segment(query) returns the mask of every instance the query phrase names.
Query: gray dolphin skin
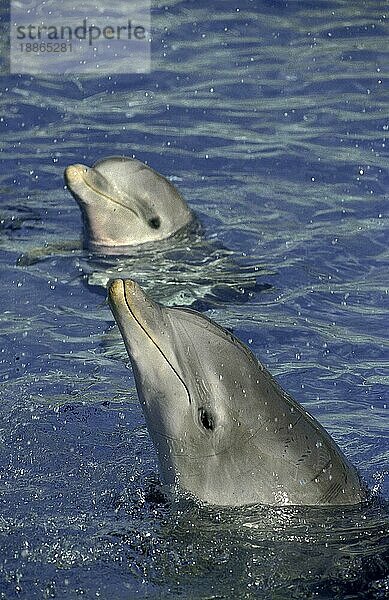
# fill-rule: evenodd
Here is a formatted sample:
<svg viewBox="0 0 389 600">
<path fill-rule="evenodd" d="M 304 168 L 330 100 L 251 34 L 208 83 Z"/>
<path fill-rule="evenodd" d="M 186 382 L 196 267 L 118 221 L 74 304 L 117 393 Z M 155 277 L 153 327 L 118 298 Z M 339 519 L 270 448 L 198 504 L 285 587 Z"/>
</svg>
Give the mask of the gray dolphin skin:
<svg viewBox="0 0 389 600">
<path fill-rule="evenodd" d="M 65 182 L 81 209 L 84 226 L 84 245 L 92 250 L 102 248 L 119 248 L 160 240 L 170 236 L 186 226 L 193 220 L 193 214 L 175 187 L 164 177 L 140 161 L 126 157 L 109 157 L 98 161 L 91 168 L 81 164 L 69 165 L 65 170 Z"/>
<path fill-rule="evenodd" d="M 238 339 L 203 315 L 187 309 L 165 307 L 151 300 L 134 281 L 117 279 L 110 283 L 108 297 L 110 306 L 123 338 L 132 364 L 139 398 L 157 454 L 161 480 L 171 491 L 186 494 L 202 502 L 214 505 L 235 506 L 251 504 L 286 505 L 352 505 L 366 500 L 366 493 L 356 470 L 349 462 L 325 429 L 279 386 L 266 369 Z"/>
</svg>

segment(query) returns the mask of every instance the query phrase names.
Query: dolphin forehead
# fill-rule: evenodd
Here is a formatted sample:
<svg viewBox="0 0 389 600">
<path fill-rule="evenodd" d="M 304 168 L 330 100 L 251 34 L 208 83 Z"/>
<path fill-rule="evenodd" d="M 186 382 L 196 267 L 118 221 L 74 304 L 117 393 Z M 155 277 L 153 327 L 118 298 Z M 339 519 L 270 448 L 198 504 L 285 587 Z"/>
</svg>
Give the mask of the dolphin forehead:
<svg viewBox="0 0 389 600">
<path fill-rule="evenodd" d="M 183 225 L 193 218 L 192 213 L 185 201 L 174 185 L 162 175 L 147 165 L 135 159 L 124 157 L 113 157 L 97 161 L 92 168 L 109 181 L 115 188 L 137 204 L 145 213 L 156 212 L 163 218 L 167 219 L 169 222 Z"/>
<path fill-rule="evenodd" d="M 96 161 L 92 167 L 106 177 L 119 178 L 121 179 L 132 175 L 146 169 L 151 169 L 147 165 L 136 159 L 123 156 L 110 156 Z"/>
<path fill-rule="evenodd" d="M 94 163 L 92 168 L 115 186 L 118 190 L 122 190 L 132 196 L 136 193 L 142 196 L 143 201 L 153 203 L 159 204 L 161 190 L 165 190 L 165 197 L 161 199 L 165 202 L 174 204 L 178 198 L 185 204 L 175 187 L 162 175 L 141 161 L 127 157 L 114 156 L 102 159 Z"/>
</svg>

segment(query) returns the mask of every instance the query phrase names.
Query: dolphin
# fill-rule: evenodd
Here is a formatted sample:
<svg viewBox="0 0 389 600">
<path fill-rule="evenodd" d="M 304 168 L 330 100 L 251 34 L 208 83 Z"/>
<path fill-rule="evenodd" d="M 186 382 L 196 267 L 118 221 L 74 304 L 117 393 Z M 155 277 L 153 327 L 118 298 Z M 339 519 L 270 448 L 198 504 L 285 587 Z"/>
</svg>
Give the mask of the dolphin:
<svg viewBox="0 0 389 600">
<path fill-rule="evenodd" d="M 123 338 L 132 364 L 138 394 L 148 429 L 156 450 L 161 480 L 169 492 L 187 495 L 207 505 L 240 506 L 251 504 L 282 505 L 353 505 L 366 500 L 366 493 L 358 474 L 326 431 L 303 407 L 284 391 L 245 345 L 230 333 L 205 316 L 189 309 L 167 307 L 155 302 L 132 280 L 115 279 L 110 284 L 107 298 Z"/>
<path fill-rule="evenodd" d="M 183 228 L 194 220 L 193 213 L 175 187 L 164 177 L 140 161 L 132 158 L 112 156 L 98 161 L 91 167 L 80 164 L 69 165 L 64 174 L 66 184 L 81 209 L 84 227 L 84 246 L 92 250 L 104 249 L 108 254 L 110 249 L 121 249 L 125 247 L 164 239 L 169 237 Z"/>
</svg>

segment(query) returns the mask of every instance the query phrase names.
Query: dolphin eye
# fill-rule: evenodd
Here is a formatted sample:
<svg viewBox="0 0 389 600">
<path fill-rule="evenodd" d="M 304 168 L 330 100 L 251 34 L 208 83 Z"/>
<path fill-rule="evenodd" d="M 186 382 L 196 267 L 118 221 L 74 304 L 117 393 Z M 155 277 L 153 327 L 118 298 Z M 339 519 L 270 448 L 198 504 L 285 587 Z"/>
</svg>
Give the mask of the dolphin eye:
<svg viewBox="0 0 389 600">
<path fill-rule="evenodd" d="M 150 227 L 154 229 L 158 229 L 160 227 L 161 223 L 160 218 L 158 217 L 153 217 L 149 219 L 148 223 Z"/>
<path fill-rule="evenodd" d="M 203 408 L 199 408 L 199 418 L 201 423 L 204 428 L 208 430 L 213 431 L 215 427 L 214 419 L 211 413 L 206 409 L 202 407 Z"/>
</svg>

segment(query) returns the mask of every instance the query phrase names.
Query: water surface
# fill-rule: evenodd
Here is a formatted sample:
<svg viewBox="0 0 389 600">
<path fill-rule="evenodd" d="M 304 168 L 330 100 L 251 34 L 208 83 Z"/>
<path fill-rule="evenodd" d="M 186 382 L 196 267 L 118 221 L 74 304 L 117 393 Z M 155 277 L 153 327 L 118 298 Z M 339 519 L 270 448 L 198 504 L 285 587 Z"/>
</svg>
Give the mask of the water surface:
<svg viewBox="0 0 389 600">
<path fill-rule="evenodd" d="M 249 1 L 215 3 L 168 0 L 153 7 L 152 73 L 146 75 L 37 77 L 3 75 L 1 79 L 0 337 L 0 595 L 5 598 L 278 598 L 385 598 L 389 587 L 387 570 L 388 532 L 387 358 L 388 240 L 388 14 L 382 1 L 275 2 Z M 207 262 L 202 251 L 185 258 L 185 249 L 138 252 L 125 266 L 157 299 L 195 305 L 245 341 L 283 385 L 326 427 L 367 481 L 374 497 L 368 507 L 332 510 L 250 508 L 231 511 L 165 503 L 158 493 L 157 467 L 122 343 L 105 300 L 105 276 L 121 269 L 120 259 L 97 258 L 80 249 L 66 250 L 66 242 L 80 240 L 81 218 L 77 205 L 63 186 L 62 172 L 69 163 L 94 161 L 111 154 L 134 155 L 173 180 L 200 218 L 207 244 L 224 252 L 221 262 L 212 252 Z M 51 253 L 44 248 L 59 244 L 64 250 Z M 17 262 L 22 254 L 36 259 Z"/>
</svg>

